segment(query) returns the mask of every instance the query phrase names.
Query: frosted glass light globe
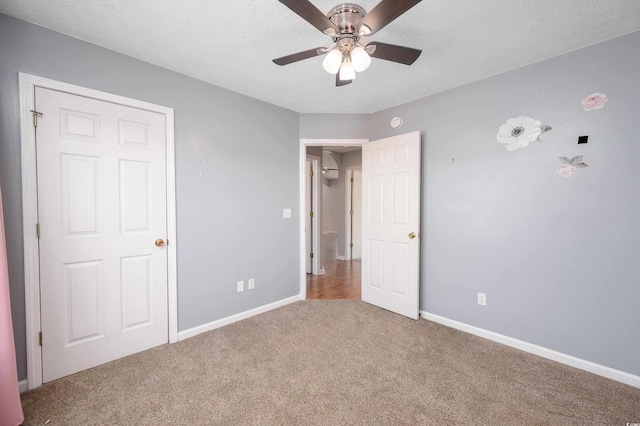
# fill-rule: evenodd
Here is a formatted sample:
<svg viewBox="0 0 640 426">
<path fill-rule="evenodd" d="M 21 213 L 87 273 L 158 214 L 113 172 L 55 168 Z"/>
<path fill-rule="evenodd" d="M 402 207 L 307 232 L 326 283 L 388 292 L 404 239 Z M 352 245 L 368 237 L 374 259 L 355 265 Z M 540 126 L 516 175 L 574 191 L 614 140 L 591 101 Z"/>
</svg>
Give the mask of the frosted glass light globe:
<svg viewBox="0 0 640 426">
<path fill-rule="evenodd" d="M 353 63 L 349 61 L 345 61 L 340 68 L 339 79 L 343 81 L 346 80 L 352 80 L 356 78 L 356 72 L 354 68 Z"/>
<path fill-rule="evenodd" d="M 337 49 L 332 49 L 326 56 L 323 62 L 323 68 L 329 73 L 335 75 L 340 69 L 342 61 L 342 52 Z"/>
<path fill-rule="evenodd" d="M 351 55 L 351 60 L 353 64 L 355 71 L 361 72 L 367 69 L 371 63 L 371 59 L 370 55 L 366 52 L 364 48 L 357 46 L 352 50 Z"/>
</svg>

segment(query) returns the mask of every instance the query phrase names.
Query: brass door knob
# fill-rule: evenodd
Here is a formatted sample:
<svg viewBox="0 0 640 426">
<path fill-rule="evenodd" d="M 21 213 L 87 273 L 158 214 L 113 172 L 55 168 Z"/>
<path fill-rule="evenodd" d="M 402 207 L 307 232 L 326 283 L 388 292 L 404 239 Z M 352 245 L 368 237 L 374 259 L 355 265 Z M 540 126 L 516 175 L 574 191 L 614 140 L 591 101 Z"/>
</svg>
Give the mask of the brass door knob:
<svg viewBox="0 0 640 426">
<path fill-rule="evenodd" d="M 165 243 L 163 239 L 160 238 L 156 240 L 155 243 L 156 246 L 160 247 L 164 246 Z"/>
<path fill-rule="evenodd" d="M 414 239 L 416 236 L 415 232 L 410 232 L 408 235 L 408 236 L 410 239 Z"/>
</svg>

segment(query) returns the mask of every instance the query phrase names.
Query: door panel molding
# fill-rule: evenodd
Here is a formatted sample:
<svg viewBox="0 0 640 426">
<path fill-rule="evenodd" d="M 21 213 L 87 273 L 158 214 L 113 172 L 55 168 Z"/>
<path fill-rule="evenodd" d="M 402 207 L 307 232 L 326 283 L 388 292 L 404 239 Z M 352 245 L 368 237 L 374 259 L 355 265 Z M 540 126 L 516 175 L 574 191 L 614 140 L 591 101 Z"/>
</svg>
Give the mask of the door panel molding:
<svg viewBox="0 0 640 426">
<path fill-rule="evenodd" d="M 19 72 L 22 183 L 25 292 L 27 359 L 27 385 L 29 390 L 38 387 L 43 383 L 42 368 L 42 355 L 39 343 L 39 334 L 41 329 L 40 304 L 38 239 L 36 228 L 38 221 L 38 202 L 37 195 L 35 130 L 33 125 L 34 95 L 36 87 L 44 88 L 158 113 L 165 115 L 166 152 L 167 218 L 167 238 L 170 243 L 167 247 L 168 298 L 169 342 L 173 343 L 178 341 L 177 316 L 177 265 L 175 185 L 175 161 L 174 112 L 171 108 L 129 98 Z"/>
</svg>

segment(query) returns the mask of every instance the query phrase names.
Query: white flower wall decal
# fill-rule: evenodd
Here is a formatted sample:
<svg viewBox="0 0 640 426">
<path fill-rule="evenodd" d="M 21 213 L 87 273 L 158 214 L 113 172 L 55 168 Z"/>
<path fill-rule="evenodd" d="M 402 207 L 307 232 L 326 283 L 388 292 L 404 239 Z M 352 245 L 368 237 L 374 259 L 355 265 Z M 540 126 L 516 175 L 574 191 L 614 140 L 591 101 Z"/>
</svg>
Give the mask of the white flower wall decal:
<svg viewBox="0 0 640 426">
<path fill-rule="evenodd" d="M 497 137 L 497 141 L 503 144 L 508 151 L 513 151 L 527 146 L 532 142 L 538 140 L 540 142 L 545 131 L 551 130 L 551 126 L 543 125 L 540 121 L 528 117 L 520 116 L 521 117 L 511 118 L 504 124 L 499 127 Z"/>
<path fill-rule="evenodd" d="M 562 177 L 569 177 L 576 173 L 577 168 L 581 168 L 588 167 L 588 164 L 583 162 L 583 156 L 581 155 L 570 159 L 566 157 L 559 157 L 560 161 L 565 164 L 558 167 L 557 174 Z"/>
</svg>

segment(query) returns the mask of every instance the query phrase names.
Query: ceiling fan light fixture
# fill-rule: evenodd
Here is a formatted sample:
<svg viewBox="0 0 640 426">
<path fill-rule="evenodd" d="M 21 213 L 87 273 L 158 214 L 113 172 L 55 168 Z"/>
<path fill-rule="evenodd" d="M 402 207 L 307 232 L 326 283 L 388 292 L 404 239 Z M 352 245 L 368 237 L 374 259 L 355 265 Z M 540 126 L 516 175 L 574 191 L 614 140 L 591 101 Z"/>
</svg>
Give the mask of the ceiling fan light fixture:
<svg viewBox="0 0 640 426">
<path fill-rule="evenodd" d="M 329 47 L 320 47 L 273 59 L 274 64 L 282 66 L 321 55 L 326 55 L 322 63 L 325 70 L 335 76 L 335 86 L 340 87 L 351 84 L 357 73 L 364 71 L 369 67 L 373 58 L 409 65 L 413 64 L 421 54 L 422 50 L 373 41 L 367 44 L 361 40 L 375 34 L 421 1 L 419 0 L 377 0 L 378 4 L 368 12 L 362 7 L 354 3 L 340 3 L 326 14 L 316 7 L 311 0 L 280 0 L 286 7 L 316 28 L 332 38 L 333 44 Z"/>
<path fill-rule="evenodd" d="M 366 70 L 369 66 L 371 62 L 371 56 L 367 53 L 365 49 L 360 46 L 356 46 L 351 53 L 351 60 L 353 64 L 355 71 L 360 72 Z"/>
<path fill-rule="evenodd" d="M 341 81 L 350 80 L 354 80 L 356 77 L 356 71 L 354 67 L 352 62 L 348 60 L 345 60 L 340 68 L 339 74 L 339 78 Z"/>
<path fill-rule="evenodd" d="M 328 52 L 323 62 L 323 68 L 329 73 L 335 75 L 340 70 L 342 61 L 342 53 L 337 49 L 333 49 Z"/>
</svg>

